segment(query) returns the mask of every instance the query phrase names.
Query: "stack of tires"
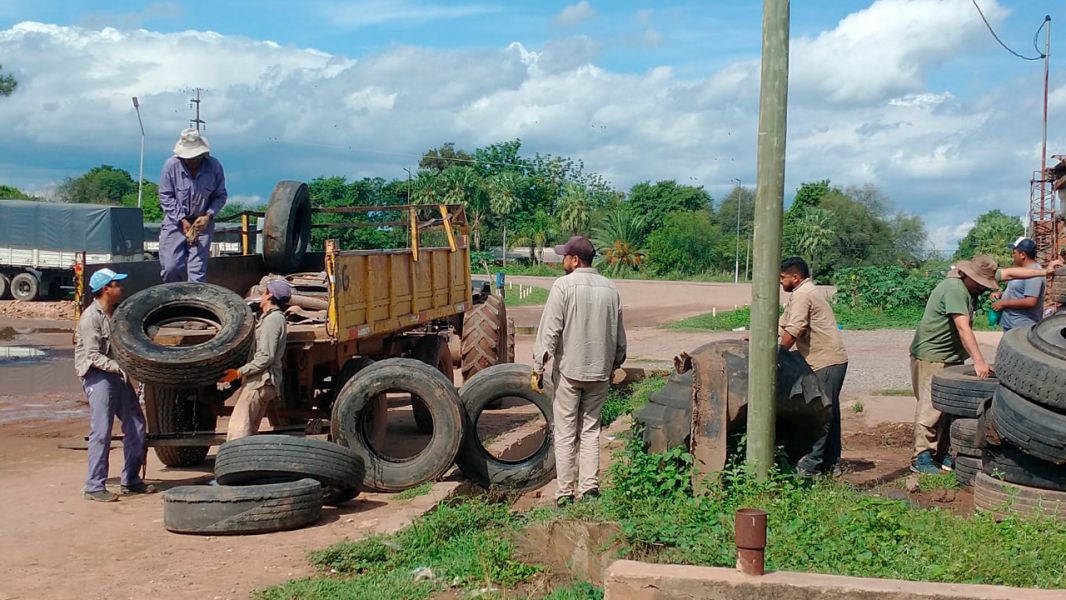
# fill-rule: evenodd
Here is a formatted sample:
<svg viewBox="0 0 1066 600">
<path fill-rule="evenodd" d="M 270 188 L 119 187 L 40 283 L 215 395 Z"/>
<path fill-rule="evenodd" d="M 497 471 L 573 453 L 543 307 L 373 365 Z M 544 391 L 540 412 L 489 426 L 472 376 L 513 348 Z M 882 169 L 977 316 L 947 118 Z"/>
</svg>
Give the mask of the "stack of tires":
<svg viewBox="0 0 1066 600">
<path fill-rule="evenodd" d="M 975 478 L 975 506 L 1000 518 L 1010 512 L 1023 514 L 1042 513 L 1066 518 L 1066 315 L 1055 315 L 1031 327 L 1014 329 L 1004 334 L 997 353 L 997 373 L 1000 381 L 986 419 L 991 435 L 985 436 L 982 472 Z"/>
<path fill-rule="evenodd" d="M 933 377 L 931 389 L 932 405 L 948 416 L 951 452 L 955 457 L 955 476 L 960 486 L 971 487 L 982 466 L 982 453 L 978 439 L 978 418 L 984 412 L 984 408 L 994 395 L 999 383 L 994 376 L 984 379 L 977 377 L 972 365 L 960 365 L 946 368 Z"/>
<path fill-rule="evenodd" d="M 164 525 L 168 530 L 178 533 L 211 535 L 263 533 L 300 528 L 315 523 L 320 517 L 323 504 L 336 505 L 354 498 L 358 493 L 364 472 L 363 463 L 357 455 L 341 445 L 326 441 L 280 435 L 256 435 L 225 443 L 220 447 L 215 464 L 215 479 L 221 485 L 180 486 L 163 493 Z"/>
</svg>

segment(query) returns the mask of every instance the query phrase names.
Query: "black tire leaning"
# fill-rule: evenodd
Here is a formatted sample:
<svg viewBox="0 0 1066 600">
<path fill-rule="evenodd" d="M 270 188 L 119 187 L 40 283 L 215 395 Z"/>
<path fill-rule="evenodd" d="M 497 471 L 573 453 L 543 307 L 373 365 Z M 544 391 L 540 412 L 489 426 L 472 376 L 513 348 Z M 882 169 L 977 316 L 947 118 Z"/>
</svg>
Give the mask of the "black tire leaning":
<svg viewBox="0 0 1066 600">
<path fill-rule="evenodd" d="M 1059 465 L 1035 458 L 1008 444 L 997 446 L 987 446 L 984 451 L 983 460 L 983 471 L 994 478 L 1011 483 L 1032 487 L 1066 492 L 1066 465 Z"/>
<path fill-rule="evenodd" d="M 413 359 L 391 358 L 376 363 L 364 369 L 347 382 L 338 394 L 336 411 L 339 431 L 338 441 L 351 449 L 364 460 L 365 472 L 363 487 L 374 491 L 389 492 L 401 491 L 440 477 L 453 464 L 460 447 L 464 431 L 463 412 L 455 386 L 436 369 Z M 434 433 L 422 451 L 414 457 L 401 460 L 391 460 L 375 451 L 369 442 L 362 412 L 373 398 L 390 390 L 406 392 L 423 400 L 431 413 L 434 424 Z"/>
<path fill-rule="evenodd" d="M 273 273 L 286 274 L 299 271 L 304 260 L 311 233 L 311 205 L 308 188 L 305 183 L 296 181 L 280 181 L 275 187 L 269 200 L 264 222 L 263 255 L 266 266 Z"/>
<path fill-rule="evenodd" d="M 307 478 L 292 482 L 242 486 L 183 486 L 170 489 L 163 493 L 164 517 L 164 528 L 176 533 L 210 535 L 263 533 L 299 528 L 316 522 L 321 516 L 323 488 L 317 480 Z"/>
<path fill-rule="evenodd" d="M 1060 411 L 1066 411 L 1066 362 L 1033 346 L 1029 336 L 1030 327 L 1011 329 L 1003 335 L 997 351 L 997 374 L 1002 384 L 1011 390 L 1041 405 Z"/>
<path fill-rule="evenodd" d="M 145 384 L 144 392 L 147 404 L 155 405 L 159 433 L 173 433 L 199 431 L 203 432 L 214 431 L 217 423 L 217 417 L 206 403 L 196 401 L 196 391 L 187 389 L 163 387 L 152 384 Z M 169 467 L 182 468 L 200 465 L 205 461 L 210 448 L 206 445 L 188 446 L 167 446 L 155 446 L 156 455 L 163 464 Z"/>
<path fill-rule="evenodd" d="M 153 286 L 135 294 L 120 304 L 112 319 L 111 343 L 116 360 L 126 373 L 138 381 L 175 386 L 207 386 L 216 384 L 227 369 L 240 367 L 246 362 L 253 340 L 254 320 L 250 309 L 239 295 L 217 285 L 191 282 L 179 282 Z M 146 334 L 149 327 L 181 319 L 208 321 L 220 327 L 218 333 L 209 341 L 189 346 L 164 346 L 156 343 Z"/>
<path fill-rule="evenodd" d="M 1032 456 L 1057 464 L 1066 463 L 1066 415 L 1054 412 L 1028 400 L 1005 387 L 1001 386 L 997 391 L 991 410 L 992 422 L 999 435 L 1017 448 Z"/>
<path fill-rule="evenodd" d="M 1047 318 L 1031 326 L 1028 331 L 1027 338 L 1034 347 L 1047 354 L 1066 361 L 1066 323 L 1066 315 L 1058 314 Z"/>
<path fill-rule="evenodd" d="M 977 510 L 991 513 L 1000 520 L 1010 514 L 1030 515 L 1039 513 L 1052 516 L 1066 517 L 1066 492 L 1042 489 L 1000 481 L 983 472 L 976 475 L 974 482 L 974 502 Z"/>
<path fill-rule="evenodd" d="M 331 394 L 330 440 L 338 444 L 341 434 L 338 426 L 339 418 L 337 411 L 339 404 L 336 400 L 338 393 L 348 381 L 356 374 L 365 368 L 375 363 L 373 359 L 364 356 L 351 358 L 345 362 L 332 385 Z"/>
<path fill-rule="evenodd" d="M 437 369 L 447 378 L 454 382 L 454 366 L 449 346 L 444 339 L 437 335 L 430 335 L 421 337 L 416 344 L 411 354 L 411 358 L 417 360 Z M 431 434 L 433 430 L 433 422 L 431 413 L 424 403 L 416 398 L 412 398 L 412 408 L 414 419 L 419 430 L 425 434 Z"/>
<path fill-rule="evenodd" d="M 959 365 L 944 368 L 932 378 L 931 397 L 934 408 L 951 415 L 970 419 L 978 417 L 985 401 L 992 397 L 999 382 L 993 377 L 982 379 L 976 376 L 973 365 Z"/>
<path fill-rule="evenodd" d="M 959 485 L 965 487 L 972 487 L 976 476 L 981 470 L 982 466 L 982 462 L 980 458 L 976 458 L 965 456 L 960 456 L 956 458 L 954 470 L 956 480 Z"/>
<path fill-rule="evenodd" d="M 294 481 L 310 477 L 320 482 L 326 490 L 324 502 L 331 505 L 354 498 L 365 474 L 361 459 L 349 449 L 336 443 L 313 439 L 279 435 L 255 435 L 224 443 L 216 455 L 214 472 L 217 480 L 222 485 L 245 485 L 268 481 Z"/>
<path fill-rule="evenodd" d="M 17 274 L 12 278 L 10 283 L 11 293 L 14 299 L 20 301 L 27 302 L 36 300 L 39 296 L 40 282 L 36 276 L 30 273 L 23 272 Z"/>
<path fill-rule="evenodd" d="M 467 477 L 485 489 L 499 489 L 510 492 L 523 492 L 541 487 L 555 478 L 555 466 L 552 395 L 549 390 L 544 393 L 535 392 L 530 388 L 531 368 L 526 365 L 509 363 L 494 366 L 481 371 L 461 387 L 459 394 L 465 413 L 465 433 L 462 446 L 456 458 L 456 464 Z M 547 424 L 544 441 L 537 450 L 524 459 L 516 461 L 507 461 L 496 458 L 485 448 L 478 435 L 476 423 L 487 406 L 506 398 L 518 398 L 528 401 L 539 409 Z"/>
<path fill-rule="evenodd" d="M 949 436 L 951 447 L 958 455 L 980 459 L 982 453 L 977 443 L 977 431 L 978 419 L 971 419 L 959 418 L 954 420 L 951 424 L 949 432 Z"/>
</svg>

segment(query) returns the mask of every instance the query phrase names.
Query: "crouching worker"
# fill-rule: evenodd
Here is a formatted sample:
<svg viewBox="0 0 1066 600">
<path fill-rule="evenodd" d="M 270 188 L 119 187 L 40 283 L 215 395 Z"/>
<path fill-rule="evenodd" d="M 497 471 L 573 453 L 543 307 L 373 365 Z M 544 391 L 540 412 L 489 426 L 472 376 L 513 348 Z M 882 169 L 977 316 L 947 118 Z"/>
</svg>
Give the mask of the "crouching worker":
<svg viewBox="0 0 1066 600">
<path fill-rule="evenodd" d="M 262 313 L 255 328 L 254 346 L 251 360 L 238 369 L 228 369 L 219 383 L 230 383 L 242 378 L 242 385 L 228 425 L 227 442 L 257 433 L 261 421 L 270 406 L 279 396 L 282 389 L 282 364 L 286 345 L 287 325 L 283 310 L 291 299 L 291 286 L 283 280 L 275 280 L 266 285 L 259 302 Z"/>
<path fill-rule="evenodd" d="M 88 443 L 88 475 L 84 490 L 85 499 L 111 503 L 119 498 L 105 487 L 109 471 L 109 455 L 113 423 L 116 416 L 121 420 L 124 459 L 120 490 L 122 494 L 155 493 L 155 487 L 144 483 L 140 475 L 145 456 L 146 438 L 145 418 L 141 410 L 138 398 L 125 374 L 111 356 L 110 339 L 111 327 L 110 318 L 122 298 L 121 280 L 128 276 L 106 268 L 94 272 L 88 284 L 95 300 L 80 316 L 75 337 L 75 368 L 88 398 L 90 409 L 90 431 Z"/>
</svg>

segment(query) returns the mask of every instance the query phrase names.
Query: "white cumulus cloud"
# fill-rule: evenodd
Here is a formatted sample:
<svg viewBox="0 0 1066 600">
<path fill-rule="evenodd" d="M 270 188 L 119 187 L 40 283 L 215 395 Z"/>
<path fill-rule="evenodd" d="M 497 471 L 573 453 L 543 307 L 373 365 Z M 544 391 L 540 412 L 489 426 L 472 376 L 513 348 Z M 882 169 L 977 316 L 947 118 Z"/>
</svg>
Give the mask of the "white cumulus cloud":
<svg viewBox="0 0 1066 600">
<path fill-rule="evenodd" d="M 567 27 L 576 25 L 582 22 L 593 19 L 597 13 L 587 0 L 582 0 L 575 4 L 568 5 L 555 17 L 554 21 L 556 25 Z"/>
</svg>

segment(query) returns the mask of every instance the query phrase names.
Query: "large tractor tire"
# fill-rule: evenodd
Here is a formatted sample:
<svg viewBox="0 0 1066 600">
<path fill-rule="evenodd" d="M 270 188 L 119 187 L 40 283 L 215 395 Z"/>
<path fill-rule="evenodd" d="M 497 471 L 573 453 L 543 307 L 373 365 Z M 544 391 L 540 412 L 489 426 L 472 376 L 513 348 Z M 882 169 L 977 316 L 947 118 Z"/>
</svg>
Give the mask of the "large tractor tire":
<svg viewBox="0 0 1066 600">
<path fill-rule="evenodd" d="M 413 359 L 391 358 L 375 363 L 359 372 L 338 392 L 334 414 L 338 417 L 332 425 L 334 439 L 353 450 L 363 461 L 366 473 L 362 484 L 365 489 L 384 492 L 401 491 L 438 478 L 454 463 L 464 432 L 463 412 L 454 384 L 435 368 Z M 430 411 L 434 428 L 428 444 L 415 457 L 394 459 L 382 455 L 371 445 L 366 421 L 368 404 L 380 395 L 391 391 L 407 393 L 422 400 Z"/>
<path fill-rule="evenodd" d="M 251 310 L 240 296 L 218 285 L 189 282 L 178 282 L 153 286 L 135 294 L 120 304 L 112 319 L 111 345 L 115 352 L 115 359 L 127 374 L 139 381 L 170 386 L 211 386 L 221 379 L 227 369 L 236 369 L 246 362 L 253 342 L 254 320 Z M 198 322 L 217 328 L 217 334 L 205 342 L 187 346 L 165 346 L 157 343 L 149 336 L 149 330 L 177 322 Z"/>
<path fill-rule="evenodd" d="M 476 305 L 469 311 L 465 313 L 462 340 L 462 373 L 464 382 L 469 380 L 480 371 L 494 365 L 508 362 L 508 340 L 506 307 L 500 297 L 490 294 L 484 303 Z"/>
<path fill-rule="evenodd" d="M 307 184 L 296 181 L 280 181 L 274 189 L 269 200 L 264 223 L 263 253 L 266 266 L 272 273 L 285 274 L 299 271 L 304 260 L 311 235 L 311 204 Z"/>
<path fill-rule="evenodd" d="M 151 384 L 145 384 L 144 392 L 147 405 L 155 405 L 159 433 L 204 432 L 214 431 L 217 421 L 217 417 L 207 404 L 196 400 L 196 391 L 179 388 L 161 387 Z M 155 452 L 162 463 L 169 467 L 182 468 L 200 465 L 205 461 L 209 451 L 209 446 L 168 446 L 155 446 Z"/>
<path fill-rule="evenodd" d="M 454 381 L 454 367 L 449 345 L 442 337 L 435 335 L 423 336 L 416 344 L 411 355 L 412 359 L 417 360 L 437 369 L 450 381 Z M 424 403 L 416 398 L 412 398 L 412 409 L 414 418 L 419 431 L 425 434 L 431 434 L 433 430 L 433 423 L 431 413 Z"/>
<path fill-rule="evenodd" d="M 163 492 L 164 525 L 167 530 L 177 533 L 208 535 L 232 535 L 262 533 L 294 529 L 312 524 L 320 518 L 324 488 L 316 479 L 306 478 L 299 481 L 245 486 L 180 486 Z"/>
</svg>

